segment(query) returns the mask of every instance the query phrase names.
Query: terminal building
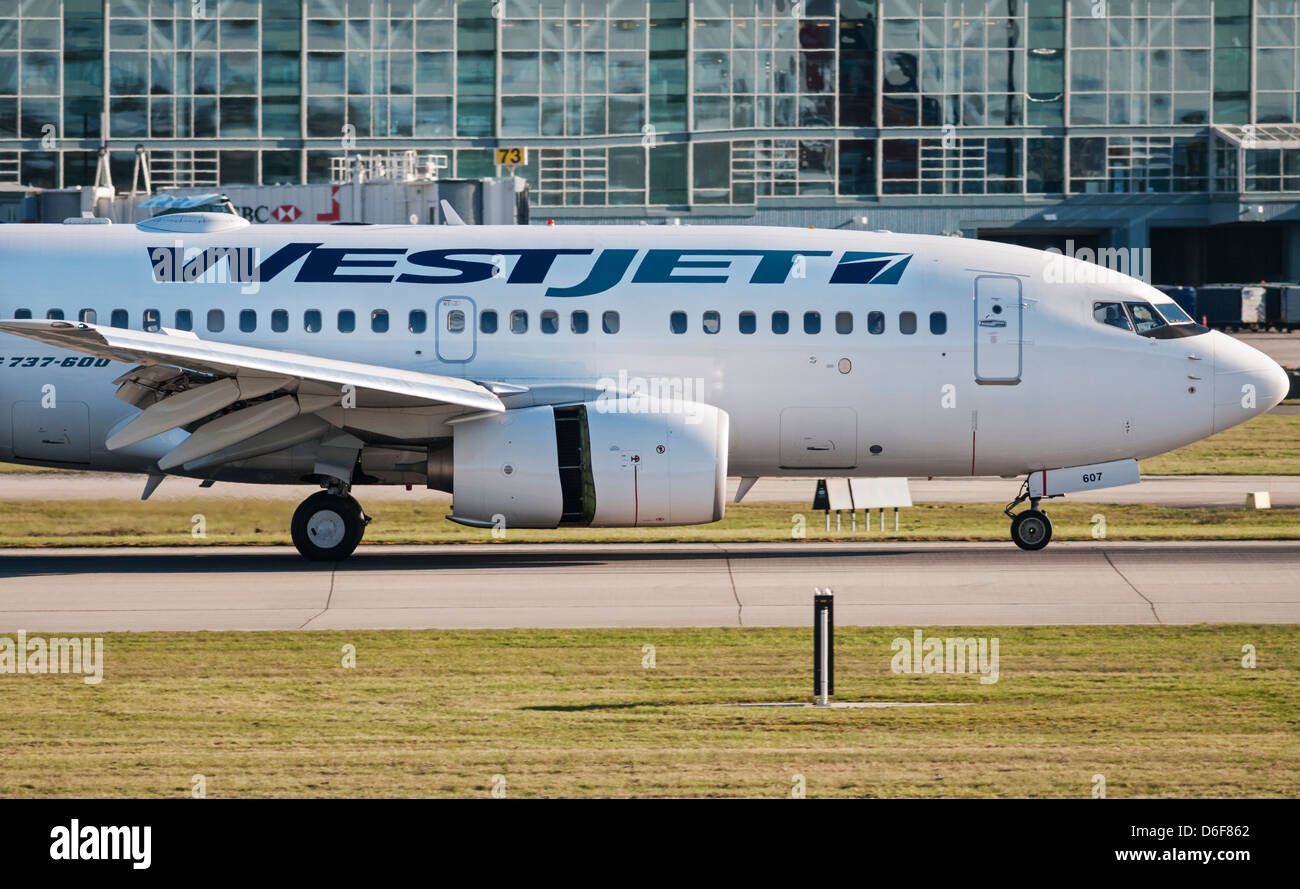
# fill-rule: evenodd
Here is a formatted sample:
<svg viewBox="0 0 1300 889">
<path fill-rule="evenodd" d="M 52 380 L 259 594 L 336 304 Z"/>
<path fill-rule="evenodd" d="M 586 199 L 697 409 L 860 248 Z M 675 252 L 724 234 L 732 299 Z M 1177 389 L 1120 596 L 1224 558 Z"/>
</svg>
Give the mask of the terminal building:
<svg viewBox="0 0 1300 889">
<path fill-rule="evenodd" d="M 470 180 L 514 174 L 526 180 L 533 221 L 731 223 L 958 234 L 1044 247 L 1151 248 L 1147 277 L 1160 284 L 1300 279 L 1300 4 L 1292 0 L 423 0 L 0 0 L 0 185 L 59 189 L 92 184 L 102 150 L 119 188 L 133 179 L 138 145 L 147 153 L 153 188 L 329 185 L 339 157 L 446 156 L 443 178 Z M 499 168 L 496 148 L 526 148 L 525 162 Z"/>
</svg>

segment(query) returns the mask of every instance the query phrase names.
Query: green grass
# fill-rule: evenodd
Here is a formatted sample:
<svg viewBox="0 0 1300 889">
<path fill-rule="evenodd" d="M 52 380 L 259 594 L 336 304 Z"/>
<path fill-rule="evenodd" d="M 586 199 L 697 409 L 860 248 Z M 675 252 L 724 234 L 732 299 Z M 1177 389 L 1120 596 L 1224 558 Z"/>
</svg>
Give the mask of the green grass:
<svg viewBox="0 0 1300 889">
<path fill-rule="evenodd" d="M 1300 414 L 1265 414 L 1196 443 L 1161 456 L 1142 461 L 1141 468 L 1144 475 L 1198 475 L 1213 474 L 1236 475 L 1300 475 Z"/>
<path fill-rule="evenodd" d="M 805 629 L 709 629 L 117 634 L 105 637 L 105 679 L 94 687 L 73 676 L 2 676 L 6 717 L 0 725 L 0 797 L 188 796 L 193 775 L 204 775 L 208 796 L 487 796 L 492 775 L 504 775 L 509 796 L 789 796 L 795 774 L 805 775 L 809 797 L 1089 796 L 1094 773 L 1106 776 L 1108 797 L 1300 795 L 1300 628 L 1293 626 L 967 628 L 928 634 L 999 637 L 1000 681 L 984 686 L 972 675 L 894 675 L 890 668 L 892 638 L 911 637 L 912 628 L 840 628 L 837 633 L 837 699 L 961 702 L 967 707 L 834 711 L 737 708 L 737 702 L 804 700 L 810 694 L 810 645 Z M 1258 668 L 1242 669 L 1241 647 L 1257 646 Z M 356 669 L 339 665 L 344 644 L 356 646 Z M 656 668 L 641 667 L 645 644 L 656 646 Z"/>
<path fill-rule="evenodd" d="M 169 501 L 1 501 L 0 547 L 206 545 L 265 545 L 290 543 L 288 528 L 294 503 L 213 498 Z M 494 540 L 490 530 L 469 528 L 446 521 L 447 503 L 420 501 L 414 494 L 410 502 L 378 502 L 371 507 L 375 517 L 366 534 L 366 543 L 397 544 L 531 542 L 776 542 L 793 540 L 794 516 L 803 515 L 807 541 L 880 539 L 878 512 L 873 518 L 873 530 L 868 534 L 860 512 L 857 532 L 853 534 L 846 514 L 839 532 L 826 533 L 824 513 L 812 511 L 806 503 L 732 503 L 723 522 L 698 526 L 626 529 L 575 528 L 552 530 L 509 530 L 503 541 Z M 1094 516 L 1104 516 L 1107 540 L 1227 539 L 1300 539 L 1300 509 L 1191 509 L 1125 504 L 1087 504 L 1064 500 L 1044 506 L 1054 522 L 1054 540 L 1093 539 Z M 900 532 L 892 531 L 892 515 L 887 516 L 885 538 L 915 540 L 1006 540 L 1009 526 L 1002 503 L 922 505 L 900 511 Z M 202 513 L 206 537 L 194 538 L 192 518 Z M 365 504 L 365 491 L 355 492 Z"/>
</svg>

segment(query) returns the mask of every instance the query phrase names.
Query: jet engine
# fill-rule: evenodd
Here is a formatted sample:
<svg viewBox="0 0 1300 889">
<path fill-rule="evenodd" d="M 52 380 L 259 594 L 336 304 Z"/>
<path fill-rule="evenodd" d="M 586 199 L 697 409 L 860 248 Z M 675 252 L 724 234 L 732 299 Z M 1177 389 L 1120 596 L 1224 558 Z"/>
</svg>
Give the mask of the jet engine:
<svg viewBox="0 0 1300 889">
<path fill-rule="evenodd" d="M 566 406 L 544 405 L 454 419 L 452 521 L 476 527 L 553 528 L 560 526 L 618 527 L 701 524 L 720 520 L 724 513 L 728 450 L 729 415 L 713 406 L 693 402 L 675 403 L 670 410 L 653 410 L 649 400 L 623 399 Z"/>
</svg>

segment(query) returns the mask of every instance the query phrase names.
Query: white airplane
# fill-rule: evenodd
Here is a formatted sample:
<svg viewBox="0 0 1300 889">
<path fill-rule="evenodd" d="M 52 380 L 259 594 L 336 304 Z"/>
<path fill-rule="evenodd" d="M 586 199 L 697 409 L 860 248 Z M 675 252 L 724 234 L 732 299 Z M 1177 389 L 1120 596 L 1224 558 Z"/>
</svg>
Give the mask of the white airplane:
<svg viewBox="0 0 1300 889">
<path fill-rule="evenodd" d="M 148 474 L 144 497 L 169 473 L 215 481 L 321 484 L 293 515 L 291 536 L 302 555 L 315 560 L 345 559 L 360 542 L 368 519 L 350 492 L 366 484 L 416 484 L 454 493 L 451 520 L 477 527 L 647 526 L 707 523 L 722 519 L 727 473 L 743 478 L 741 496 L 758 476 L 1024 476 L 1019 495 L 1007 508 L 1013 542 L 1030 551 L 1047 545 L 1052 531 L 1040 499 L 1139 481 L 1137 461 L 1191 443 L 1271 409 L 1289 389 L 1284 371 L 1262 352 L 1198 325 L 1161 292 L 1135 279 L 1054 254 L 989 242 L 904 234 L 742 227 L 253 226 L 227 213 L 179 212 L 131 225 L 25 225 L 0 229 L 0 460 L 33 465 Z"/>
</svg>

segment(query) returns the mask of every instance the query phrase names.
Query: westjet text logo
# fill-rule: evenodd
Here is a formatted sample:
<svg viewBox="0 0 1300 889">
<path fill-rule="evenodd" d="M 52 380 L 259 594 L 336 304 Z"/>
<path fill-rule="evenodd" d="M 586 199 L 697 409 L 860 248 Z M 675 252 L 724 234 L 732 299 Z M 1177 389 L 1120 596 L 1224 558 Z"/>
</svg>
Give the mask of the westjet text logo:
<svg viewBox="0 0 1300 889">
<path fill-rule="evenodd" d="M 809 268 L 816 262 L 830 270 L 823 273 L 831 284 L 898 285 L 913 254 L 845 251 L 832 266 L 834 252 L 763 249 L 610 249 L 564 248 L 436 249 L 411 252 L 402 247 L 326 247 L 321 243 L 290 243 L 263 258 L 258 247 L 187 247 L 177 241 L 173 246 L 147 247 L 155 283 L 171 284 L 200 283 L 235 283 L 256 288 L 296 265 L 295 283 L 463 285 L 496 280 L 512 285 L 547 285 L 547 297 L 584 297 L 606 292 L 630 276 L 629 283 L 660 286 L 677 284 L 718 285 L 745 278 L 749 284 L 781 284 L 810 277 Z"/>
</svg>

